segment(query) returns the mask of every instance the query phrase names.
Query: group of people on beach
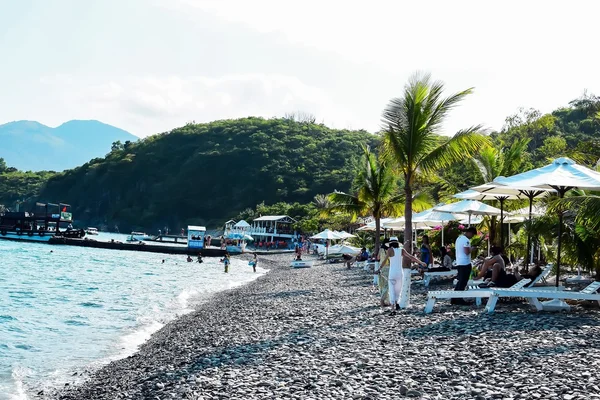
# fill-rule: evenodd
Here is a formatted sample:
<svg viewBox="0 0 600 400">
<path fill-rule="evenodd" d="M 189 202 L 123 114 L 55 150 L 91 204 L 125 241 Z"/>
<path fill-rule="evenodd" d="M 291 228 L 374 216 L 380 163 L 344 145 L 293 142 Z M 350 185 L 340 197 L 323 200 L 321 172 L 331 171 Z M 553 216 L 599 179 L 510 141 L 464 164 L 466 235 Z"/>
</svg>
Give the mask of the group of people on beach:
<svg viewBox="0 0 600 400">
<path fill-rule="evenodd" d="M 455 262 L 453 258 L 453 251 L 450 245 L 441 248 L 441 267 L 433 267 L 434 263 L 433 255 L 427 235 L 423 237 L 423 242 L 420 248 L 420 256 L 409 254 L 399 242 L 397 237 L 392 237 L 383 241 L 376 258 L 375 281 L 378 285 L 380 297 L 380 305 L 384 307 L 391 306 L 392 314 L 401 309 L 409 307 L 411 278 L 412 270 L 410 265 L 403 266 L 403 257 L 420 266 L 418 272 L 446 271 L 455 268 L 457 272 L 457 283 L 455 287 L 455 291 L 464 291 L 470 279 L 476 280 L 480 279 L 485 281 L 479 287 L 510 287 L 523 278 L 533 279 L 541 273 L 541 268 L 535 267 L 525 275 L 521 275 L 515 267 L 512 272 L 506 267 L 511 264 L 509 260 L 503 253 L 503 249 L 498 246 L 492 246 L 490 250 L 491 256 L 487 258 L 479 257 L 473 263 L 471 258 L 477 248 L 471 244 L 471 240 L 477 233 L 475 228 L 469 226 L 455 241 Z M 464 299 L 452 299 L 451 304 L 456 305 L 463 305 L 467 304 Z"/>
</svg>

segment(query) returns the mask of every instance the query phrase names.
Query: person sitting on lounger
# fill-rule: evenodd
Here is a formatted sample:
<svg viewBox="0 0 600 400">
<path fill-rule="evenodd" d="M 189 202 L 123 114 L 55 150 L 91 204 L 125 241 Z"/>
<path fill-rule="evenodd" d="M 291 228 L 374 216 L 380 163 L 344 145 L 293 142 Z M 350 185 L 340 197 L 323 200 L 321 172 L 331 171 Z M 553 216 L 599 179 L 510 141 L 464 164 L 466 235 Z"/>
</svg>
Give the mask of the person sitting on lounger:
<svg viewBox="0 0 600 400">
<path fill-rule="evenodd" d="M 352 256 L 347 254 L 343 254 L 342 257 L 347 267 L 347 269 L 350 269 L 352 264 L 357 260 L 357 257 Z"/>
<path fill-rule="evenodd" d="M 485 278 L 487 281 L 479 285 L 481 287 L 509 287 L 515 284 L 519 279 L 515 275 L 506 273 L 506 262 L 505 257 L 502 253 L 502 248 L 498 246 L 493 246 L 490 250 L 492 257 L 484 261 L 481 269 L 478 275 L 473 279 L 478 279 Z"/>
</svg>

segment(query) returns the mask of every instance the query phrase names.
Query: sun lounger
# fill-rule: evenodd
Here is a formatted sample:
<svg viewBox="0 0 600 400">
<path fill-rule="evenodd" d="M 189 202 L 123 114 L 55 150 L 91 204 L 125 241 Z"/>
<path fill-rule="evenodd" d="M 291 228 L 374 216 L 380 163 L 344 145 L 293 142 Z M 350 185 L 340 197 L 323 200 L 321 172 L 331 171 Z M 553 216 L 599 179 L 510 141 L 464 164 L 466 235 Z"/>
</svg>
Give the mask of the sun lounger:
<svg viewBox="0 0 600 400">
<path fill-rule="evenodd" d="M 427 300 L 425 308 L 425 313 L 431 313 L 435 304 L 438 299 L 456 299 L 475 298 L 478 306 L 481 302 L 481 298 L 489 298 L 492 294 L 492 290 L 489 288 L 485 288 L 481 289 L 480 288 L 462 291 L 447 290 L 439 291 L 429 291 L 427 295 Z M 528 279 L 522 279 L 510 288 L 508 289 L 521 289 L 532 280 Z"/>
<path fill-rule="evenodd" d="M 542 271 L 527 287 L 532 287 L 539 283 L 547 283 L 547 279 L 553 271 L 553 264 L 548 264 Z M 480 279 L 476 280 L 469 280 L 466 288 L 474 288 L 480 284 L 484 283 L 484 279 Z M 455 287 L 458 281 L 459 280 L 454 279 L 453 283 Z"/>
<path fill-rule="evenodd" d="M 593 282 L 581 291 L 547 290 L 540 290 L 540 288 L 524 288 L 518 289 L 513 287 L 506 289 L 496 288 L 492 289 L 486 307 L 487 313 L 493 313 L 496 305 L 499 298 L 504 297 L 521 297 L 526 299 L 539 311 L 543 310 L 543 305 L 539 302 L 538 298 L 565 300 L 588 300 L 597 301 L 600 306 L 600 293 L 596 293 L 600 288 L 600 282 Z"/>
<path fill-rule="evenodd" d="M 458 270 L 454 269 L 449 271 L 431 272 L 425 272 L 423 275 L 423 283 L 425 287 L 428 287 L 432 279 L 446 278 L 450 278 L 455 276 L 457 275 L 457 271 Z"/>
</svg>

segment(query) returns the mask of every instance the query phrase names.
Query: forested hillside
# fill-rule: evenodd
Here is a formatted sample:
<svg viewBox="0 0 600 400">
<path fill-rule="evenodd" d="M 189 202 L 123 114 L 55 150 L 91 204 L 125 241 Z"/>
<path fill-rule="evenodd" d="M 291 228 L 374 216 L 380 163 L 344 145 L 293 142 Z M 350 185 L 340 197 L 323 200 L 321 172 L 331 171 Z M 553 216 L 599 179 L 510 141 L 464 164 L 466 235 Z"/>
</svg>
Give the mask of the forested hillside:
<svg viewBox="0 0 600 400">
<path fill-rule="evenodd" d="M 201 124 L 191 124 L 135 142 L 116 142 L 107 157 L 94 159 L 80 167 L 57 174 L 49 172 L 32 173 L 19 171 L 0 161 L 0 204 L 13 209 L 18 200 L 30 204 L 38 200 L 73 204 L 75 217 L 80 225 L 119 226 L 121 230 L 161 228 L 165 226 L 177 229 L 188 224 L 203 224 L 214 227 L 248 209 L 254 209 L 259 204 L 292 203 L 307 204 L 318 194 L 328 194 L 335 190 L 349 191 L 355 175 L 356 164 L 362 153 L 361 145 L 369 144 L 376 149 L 380 137 L 363 131 L 334 130 L 322 125 L 285 119 L 244 118 Z M 449 195 L 497 176 L 511 174 L 517 158 L 520 171 L 543 165 L 554 158 L 565 155 L 589 166 L 594 166 L 600 157 L 600 99 L 595 96 L 584 95 L 567 106 L 545 115 L 533 109 L 523 110 L 507 118 L 503 129 L 491 134 L 492 145 L 473 159 L 441 171 L 427 181 L 417 182 L 418 191 L 429 196 L 432 202 L 447 200 Z"/>
<path fill-rule="evenodd" d="M 363 131 L 357 132 L 334 130 L 318 124 L 282 119 L 245 118 L 237 120 L 216 121 L 208 124 L 190 124 L 167 133 L 151 136 L 136 143 L 116 144 L 106 158 L 96 158 L 78 168 L 58 174 L 49 180 L 40 196 L 42 200 L 63 201 L 72 204 L 75 217 L 86 224 L 118 226 L 122 229 L 145 228 L 178 227 L 193 223 L 216 227 L 240 211 L 262 202 L 269 204 L 281 201 L 309 202 L 316 194 L 349 189 L 353 176 L 353 166 L 359 156 L 362 143 L 376 144 L 376 136 Z"/>
</svg>

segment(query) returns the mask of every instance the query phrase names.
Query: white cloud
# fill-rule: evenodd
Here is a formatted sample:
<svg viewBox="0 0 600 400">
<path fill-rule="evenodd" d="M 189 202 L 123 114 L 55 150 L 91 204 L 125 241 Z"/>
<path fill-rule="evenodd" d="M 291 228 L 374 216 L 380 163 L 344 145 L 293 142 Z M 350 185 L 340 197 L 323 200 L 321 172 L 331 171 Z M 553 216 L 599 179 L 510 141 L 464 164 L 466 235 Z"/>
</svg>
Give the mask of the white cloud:
<svg viewBox="0 0 600 400">
<path fill-rule="evenodd" d="M 332 101 L 324 91 L 305 84 L 297 78 L 281 75 L 248 74 L 225 76 L 214 78 L 199 76 L 180 77 L 176 76 L 117 77 L 92 79 L 86 78 L 45 77 L 41 80 L 48 90 L 52 90 L 69 111 L 78 118 L 92 118 L 101 120 L 132 131 L 136 135 L 145 136 L 174 128 L 192 120 L 203 122 L 219 119 L 243 117 L 251 115 L 269 118 L 300 110 L 324 119 L 332 125 L 341 127 L 352 118 Z"/>
</svg>

